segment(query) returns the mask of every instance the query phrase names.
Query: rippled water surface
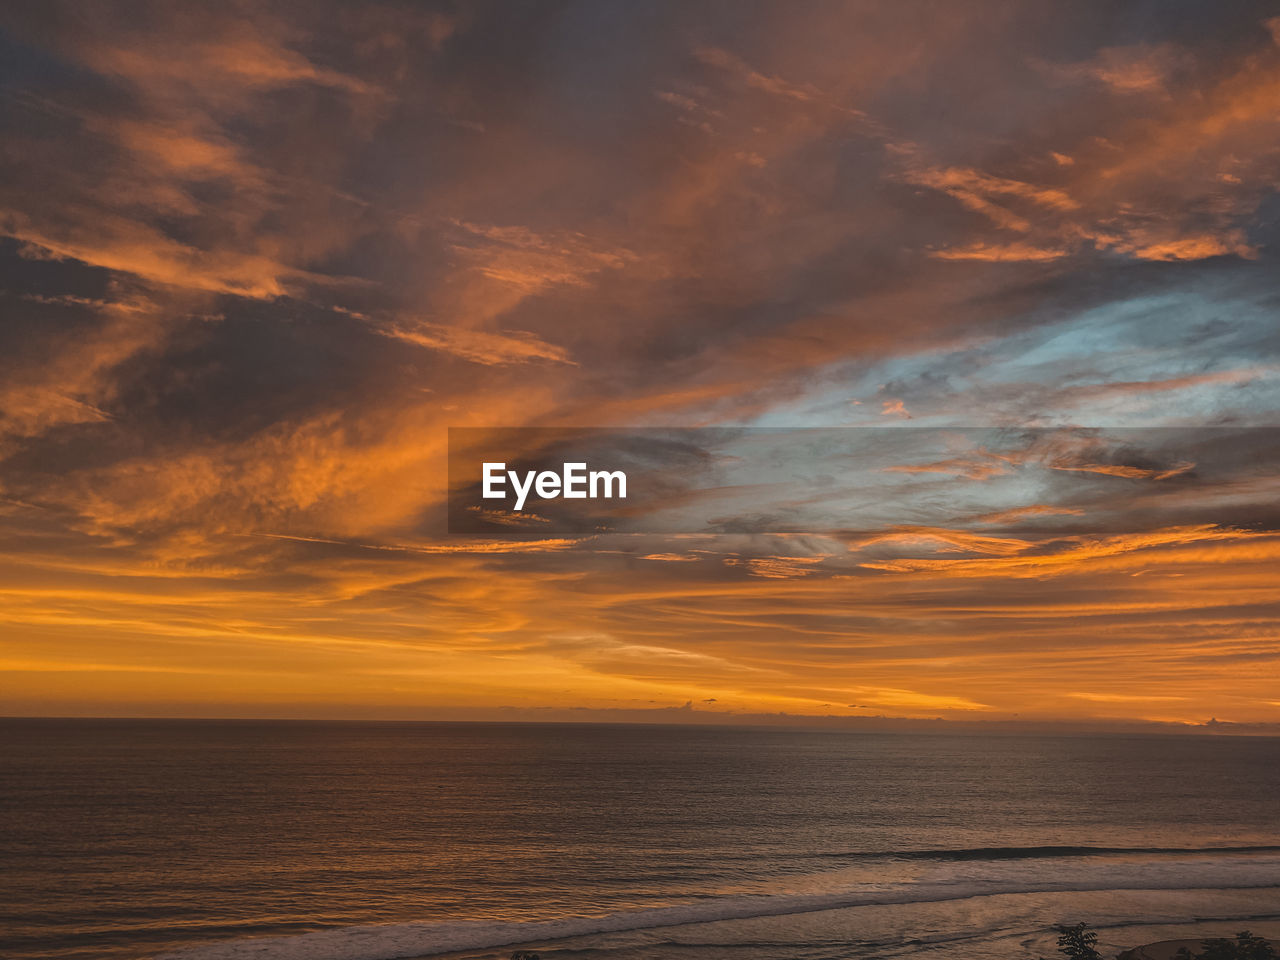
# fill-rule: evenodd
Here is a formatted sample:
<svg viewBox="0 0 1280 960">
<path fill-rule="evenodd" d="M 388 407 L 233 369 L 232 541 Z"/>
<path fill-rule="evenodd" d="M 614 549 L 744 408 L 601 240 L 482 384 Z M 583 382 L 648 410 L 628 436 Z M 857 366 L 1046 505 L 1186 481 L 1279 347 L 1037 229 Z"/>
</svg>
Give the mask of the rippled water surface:
<svg viewBox="0 0 1280 960">
<path fill-rule="evenodd" d="M 544 957 L 760 960 L 873 957 L 984 958 L 1039 956 L 1058 921 L 1090 920 L 1116 946 L 1195 931 L 1277 930 L 1280 913 L 1280 740 L 1193 736 L 969 736 L 588 725 L 408 724 L 175 721 L 10 721 L 0 722 L 1 954 L 7 958 L 246 957 L 371 960 L 445 953 L 468 957 L 506 956 L 512 943 L 534 943 Z"/>
</svg>

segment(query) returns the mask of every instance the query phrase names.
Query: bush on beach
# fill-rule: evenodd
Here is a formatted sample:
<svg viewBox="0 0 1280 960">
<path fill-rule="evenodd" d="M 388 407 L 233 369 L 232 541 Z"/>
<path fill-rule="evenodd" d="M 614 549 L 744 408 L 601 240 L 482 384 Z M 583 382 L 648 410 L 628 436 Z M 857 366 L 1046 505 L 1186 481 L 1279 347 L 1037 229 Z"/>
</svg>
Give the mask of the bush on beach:
<svg viewBox="0 0 1280 960">
<path fill-rule="evenodd" d="M 1217 938 L 1203 941 L 1201 951 L 1193 953 L 1186 947 L 1180 948 L 1174 957 L 1178 960 L 1280 960 L 1276 952 L 1267 940 L 1253 935 L 1248 930 L 1237 933 L 1235 939 Z M 1089 929 L 1086 923 L 1058 926 L 1059 936 L 1057 942 L 1059 952 L 1071 960 L 1104 960 L 1096 949 L 1097 935 Z"/>
<path fill-rule="evenodd" d="M 1088 929 L 1087 923 L 1058 927 L 1059 935 L 1057 942 L 1059 952 L 1072 960 L 1103 960 L 1096 948 L 1097 934 Z"/>
<path fill-rule="evenodd" d="M 1237 933 L 1236 939 L 1221 938 L 1204 941 L 1202 952 L 1193 954 L 1186 948 L 1180 949 L 1176 956 L 1180 960 L 1277 960 L 1277 954 L 1268 941 L 1252 935 L 1249 930 Z"/>
</svg>

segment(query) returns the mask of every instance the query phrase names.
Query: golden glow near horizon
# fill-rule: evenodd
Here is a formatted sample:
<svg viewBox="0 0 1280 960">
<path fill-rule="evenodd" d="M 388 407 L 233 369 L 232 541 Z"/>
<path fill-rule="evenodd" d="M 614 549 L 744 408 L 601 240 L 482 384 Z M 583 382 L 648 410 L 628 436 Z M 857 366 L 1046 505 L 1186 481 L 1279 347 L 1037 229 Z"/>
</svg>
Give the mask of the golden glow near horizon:
<svg viewBox="0 0 1280 960">
<path fill-rule="evenodd" d="M 1280 529 L 1275 450 L 1204 444 L 1191 460 L 1106 462 L 1059 455 L 1025 497 L 935 525 L 910 518 L 857 534 L 452 539 L 443 532 L 448 426 L 758 425 L 1236 426 L 1280 423 L 1274 210 L 1280 162 L 1280 21 L 1219 15 L 1212 24 L 1091 24 L 1069 9 L 957 4 L 922 19 L 900 4 L 762 8 L 758 21 L 729 23 L 681 5 L 638 10 L 318 4 L 302 10 L 255 2 L 237 10 L 158 8 L 141 24 L 102 4 L 6 14 L 13 72 L 0 203 L 0 714 L 645 718 L 643 711 L 905 717 L 1280 722 Z M 958 443 L 945 457 L 888 468 L 938 502 L 1031 468 L 1015 458 Z M 1084 506 L 1053 496 L 1066 482 L 1109 484 Z M 742 493 L 764 514 L 779 507 L 764 488 Z"/>
</svg>

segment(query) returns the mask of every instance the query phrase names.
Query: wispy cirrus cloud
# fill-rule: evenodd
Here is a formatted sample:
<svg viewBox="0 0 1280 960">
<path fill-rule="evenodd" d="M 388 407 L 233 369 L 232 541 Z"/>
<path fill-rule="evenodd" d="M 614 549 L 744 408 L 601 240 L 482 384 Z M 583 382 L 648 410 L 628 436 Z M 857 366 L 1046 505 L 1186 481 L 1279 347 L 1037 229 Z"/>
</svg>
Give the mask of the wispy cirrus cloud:
<svg viewBox="0 0 1280 960">
<path fill-rule="evenodd" d="M 1118 94 L 1168 94 L 1171 80 L 1176 71 L 1187 66 L 1190 59 L 1186 51 L 1167 43 L 1103 48 L 1088 60 L 1069 63 L 1038 63 L 1039 68 L 1057 83 L 1097 83 Z"/>
<path fill-rule="evenodd" d="M 375 325 L 379 333 L 418 346 L 451 354 L 482 365 L 498 365 L 541 360 L 564 364 L 574 363 L 563 348 L 546 343 L 528 331 L 507 331 L 493 333 L 419 321 L 413 322 L 399 322 Z"/>
</svg>

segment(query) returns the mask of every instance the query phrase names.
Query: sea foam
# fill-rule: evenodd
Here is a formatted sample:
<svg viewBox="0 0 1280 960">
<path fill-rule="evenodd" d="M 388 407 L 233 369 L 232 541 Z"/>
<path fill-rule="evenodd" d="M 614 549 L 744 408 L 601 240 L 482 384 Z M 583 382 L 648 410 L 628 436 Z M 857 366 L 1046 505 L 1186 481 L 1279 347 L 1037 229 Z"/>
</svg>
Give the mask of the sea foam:
<svg viewBox="0 0 1280 960">
<path fill-rule="evenodd" d="M 1280 856 L 1232 854 L 1211 850 L 1178 852 L 1199 855 L 1178 857 L 1135 857 L 1118 863 L 1106 856 L 1056 856 L 977 860 L 959 856 L 937 857 L 938 868 L 912 883 L 857 885 L 830 893 L 724 896 L 682 905 L 531 922 L 425 921 L 344 927 L 291 936 L 244 938 L 188 947 L 164 955 L 161 960 L 397 960 L 449 953 L 555 941 L 597 934 L 634 931 L 698 923 L 778 916 L 873 905 L 939 902 L 997 895 L 1115 890 L 1248 889 L 1280 886 Z M 959 854 L 963 851 L 935 851 L 939 854 Z"/>
</svg>

